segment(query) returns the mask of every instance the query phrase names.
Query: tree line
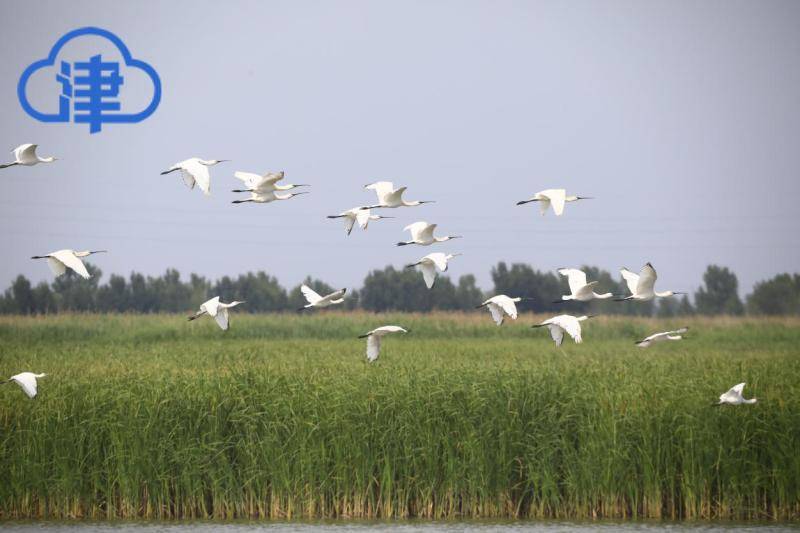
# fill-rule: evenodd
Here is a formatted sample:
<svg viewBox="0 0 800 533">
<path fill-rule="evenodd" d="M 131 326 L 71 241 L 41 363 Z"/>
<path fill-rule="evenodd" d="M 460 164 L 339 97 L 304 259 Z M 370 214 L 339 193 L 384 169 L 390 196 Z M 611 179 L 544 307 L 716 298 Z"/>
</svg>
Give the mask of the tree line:
<svg viewBox="0 0 800 533">
<path fill-rule="evenodd" d="M 718 315 L 795 315 L 800 314 L 800 275 L 786 273 L 758 283 L 744 301 L 739 297 L 737 276 L 726 267 L 710 265 L 704 273 L 703 283 L 690 300 L 687 296 L 661 299 L 657 302 L 614 302 L 610 300 L 596 300 L 589 303 L 572 302 L 556 303 L 568 290 L 567 279 L 552 272 L 538 270 L 528 264 L 499 262 L 491 271 L 493 290 L 485 294 L 477 285 L 473 274 L 461 275 L 456 282 L 445 276 L 439 276 L 432 290 L 427 290 L 420 273 L 410 269 L 396 269 L 391 266 L 369 272 L 359 289 L 350 290 L 341 308 L 374 311 L 395 311 L 470 310 L 493 293 L 534 298 L 519 304 L 520 309 L 547 312 L 621 314 L 647 316 Z M 298 285 L 287 291 L 274 277 L 263 271 L 251 272 L 234 277 L 224 276 L 215 282 L 193 273 L 184 281 L 176 269 L 168 269 L 162 276 L 147 276 L 134 272 L 127 278 L 113 273 L 105 284 L 99 284 L 103 272 L 92 264 L 86 264 L 92 278 L 84 279 L 69 271 L 51 283 L 41 282 L 35 286 L 23 275 L 18 276 L 0 298 L 0 314 L 48 314 L 66 311 L 155 313 L 162 312 L 189 312 L 211 297 L 218 295 L 226 302 L 235 299 L 248 301 L 244 309 L 250 312 L 280 312 L 296 310 L 306 303 Z M 583 266 L 589 280 L 598 280 L 600 290 L 618 295 L 628 294 L 624 280 L 615 280 L 610 272 L 591 266 Z M 307 278 L 304 282 L 322 295 L 335 289 L 322 280 Z"/>
</svg>

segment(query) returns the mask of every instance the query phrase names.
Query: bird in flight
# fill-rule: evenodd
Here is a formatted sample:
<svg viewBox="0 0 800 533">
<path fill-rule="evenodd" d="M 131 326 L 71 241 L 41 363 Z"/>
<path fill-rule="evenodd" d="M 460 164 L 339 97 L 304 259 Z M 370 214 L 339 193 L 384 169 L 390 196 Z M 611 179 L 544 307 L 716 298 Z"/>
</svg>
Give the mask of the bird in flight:
<svg viewBox="0 0 800 533">
<path fill-rule="evenodd" d="M 670 340 L 671 341 L 677 341 L 683 339 L 682 334 L 687 332 L 689 328 L 687 327 L 683 327 L 676 330 L 656 333 L 636 342 L 635 344 L 640 347 L 645 348 L 649 347 L 653 343 Z"/>
<path fill-rule="evenodd" d="M 557 273 L 568 278 L 568 282 L 571 294 L 562 296 L 562 299 L 552 303 L 560 303 L 572 300 L 584 302 L 590 301 L 593 299 L 607 299 L 613 297 L 612 293 L 605 293 L 599 294 L 593 291 L 599 281 L 587 282 L 586 274 L 582 271 L 578 269 L 568 268 L 560 268 Z"/>
<path fill-rule="evenodd" d="M 91 276 L 80 258 L 86 257 L 93 254 L 106 252 L 106 250 L 86 251 L 77 252 L 73 250 L 64 249 L 41 256 L 32 256 L 31 259 L 47 259 L 48 266 L 56 277 L 63 275 L 66 271 L 68 267 L 85 279 L 89 279 Z"/>
<path fill-rule="evenodd" d="M 162 176 L 179 170 L 185 184 L 192 190 L 196 183 L 206 196 L 210 196 L 210 174 L 209 167 L 230 160 L 205 160 L 195 157 L 177 163 L 165 171 L 161 172 Z"/>
<path fill-rule="evenodd" d="M 594 315 L 586 315 L 577 317 L 565 314 L 556 316 L 532 326 L 534 328 L 545 327 L 549 330 L 551 337 L 555 343 L 556 347 L 562 346 L 565 331 L 577 344 L 582 343 L 581 327 L 580 322 L 593 317 Z"/>
<path fill-rule="evenodd" d="M 506 315 L 516 321 L 518 314 L 516 304 L 517 302 L 533 300 L 532 298 L 516 297 L 513 298 L 502 294 L 491 297 L 475 308 L 480 308 L 484 307 L 488 308 L 494 321 L 499 326 L 503 324 Z"/>
<path fill-rule="evenodd" d="M 308 286 L 304 284 L 301 287 L 301 291 L 308 303 L 308 304 L 298 309 L 298 311 L 302 311 L 306 309 L 317 308 L 315 307 L 322 308 L 342 303 L 347 289 L 345 288 L 337 290 L 325 296 L 321 296 Z"/>
<path fill-rule="evenodd" d="M 547 189 L 534 194 L 531 198 L 517 202 L 517 206 L 533 202 L 539 202 L 540 212 L 542 216 L 546 214 L 547 210 L 551 207 L 556 216 L 560 216 L 563 214 L 565 203 L 588 199 L 592 199 L 591 197 L 571 196 L 566 196 L 566 189 Z"/>
<path fill-rule="evenodd" d="M 433 201 L 407 201 L 402 198 L 404 192 L 406 191 L 407 187 L 402 187 L 395 189 L 392 182 L 384 181 L 380 181 L 371 184 L 365 185 L 364 188 L 370 190 L 374 190 L 377 196 L 378 204 L 368 207 L 373 208 L 391 208 L 416 206 L 428 203 L 433 203 Z"/>
<path fill-rule="evenodd" d="M 426 285 L 430 290 L 433 286 L 436 279 L 436 267 L 442 272 L 448 271 L 448 261 L 454 257 L 462 255 L 460 253 L 452 254 L 446 254 L 438 252 L 429 254 L 423 257 L 415 263 L 406 265 L 406 268 L 412 268 L 417 267 L 422 273 Z"/>
<path fill-rule="evenodd" d="M 682 292 L 666 291 L 660 292 L 654 290 L 654 286 L 657 279 L 657 272 L 649 261 L 641 270 L 638 275 L 624 267 L 620 271 L 632 295 L 622 298 L 616 298 L 615 301 L 624 301 L 628 300 L 647 301 L 654 299 L 656 297 L 667 297 L 686 293 Z"/>
<path fill-rule="evenodd" d="M 262 175 L 246 172 L 238 171 L 234 173 L 235 178 L 241 180 L 246 188 L 244 189 L 235 189 L 231 192 L 258 192 L 263 193 L 277 191 L 284 191 L 303 186 L 310 186 L 307 184 L 278 184 L 284 177 L 284 171 L 273 173 L 272 172 Z"/>
<path fill-rule="evenodd" d="M 418 245 L 427 246 L 439 242 L 443 242 L 454 239 L 461 238 L 460 235 L 439 237 L 434 237 L 433 233 L 438 224 L 430 224 L 424 221 L 418 221 L 405 227 L 402 231 L 410 231 L 411 235 L 411 240 L 397 243 L 397 246 L 402 246 L 415 244 Z"/>
<path fill-rule="evenodd" d="M 743 390 L 746 384 L 744 382 L 736 385 L 718 397 L 720 402 L 712 404 L 712 406 L 718 406 L 727 404 L 729 405 L 754 404 L 757 402 L 757 398 L 745 399 L 743 396 Z"/>
<path fill-rule="evenodd" d="M 229 309 L 241 304 L 246 303 L 245 301 L 234 301 L 230 303 L 225 303 L 221 302 L 219 296 L 217 296 L 201 304 L 198 312 L 187 318 L 190 322 L 206 314 L 214 318 L 221 329 L 227 331 L 229 328 Z"/>
<path fill-rule="evenodd" d="M 14 382 L 18 384 L 29 398 L 35 398 L 38 392 L 37 385 L 37 379 L 44 377 L 48 374 L 42 373 L 38 374 L 30 372 L 24 372 L 12 376 L 7 380 L 0 383 L 7 383 Z"/>
<path fill-rule="evenodd" d="M 51 163 L 58 159 L 54 157 L 39 157 L 36 152 L 38 145 L 34 144 L 22 144 L 10 152 L 14 155 L 14 161 L 9 163 L 0 164 L 0 169 L 18 165 L 25 166 L 32 166 L 41 163 Z"/>
<path fill-rule="evenodd" d="M 399 326 L 387 325 L 374 329 L 363 335 L 360 335 L 359 338 L 367 338 L 367 343 L 366 354 L 368 362 L 373 362 L 377 360 L 379 356 L 381 345 L 381 340 L 383 336 L 392 333 L 406 333 L 409 331 Z"/>
<path fill-rule="evenodd" d="M 275 191 L 262 192 L 256 191 L 251 191 L 248 199 L 231 201 L 231 203 L 236 204 L 246 203 L 250 202 L 255 203 L 270 203 L 274 201 L 287 200 L 299 195 L 308 194 L 307 191 L 292 193 L 282 193 Z"/>
<path fill-rule="evenodd" d="M 346 233 L 349 236 L 356 222 L 358 222 L 359 227 L 366 230 L 370 221 L 391 218 L 395 217 L 376 215 L 371 214 L 370 208 L 362 206 L 363 207 L 356 207 L 342 212 L 337 215 L 329 215 L 326 217 L 330 219 L 343 218 L 344 220 Z"/>
</svg>

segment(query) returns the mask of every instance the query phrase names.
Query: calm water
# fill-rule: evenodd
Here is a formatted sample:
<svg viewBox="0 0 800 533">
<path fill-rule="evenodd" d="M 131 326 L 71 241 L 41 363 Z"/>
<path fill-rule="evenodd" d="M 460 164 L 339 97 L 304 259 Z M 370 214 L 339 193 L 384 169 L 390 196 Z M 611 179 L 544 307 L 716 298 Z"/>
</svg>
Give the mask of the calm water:
<svg viewBox="0 0 800 533">
<path fill-rule="evenodd" d="M 38 532 L 53 533 L 59 532 L 70 533 L 243 533 L 255 532 L 274 533 L 365 533 L 369 532 L 388 533 L 449 533 L 464 532 L 487 533 L 558 533 L 577 532 L 581 533 L 642 532 L 676 532 L 717 533 L 732 531 L 739 533 L 762 531 L 777 533 L 782 532 L 798 533 L 800 524 L 746 524 L 724 523 L 709 524 L 640 522 L 631 523 L 517 522 L 513 523 L 451 522 L 372 522 L 306 523 L 302 522 L 268 523 L 216 523 L 210 522 L 188 523 L 59 523 L 25 522 L 6 523 L 0 522 L 0 528 L 3 532 L 28 533 Z"/>
</svg>

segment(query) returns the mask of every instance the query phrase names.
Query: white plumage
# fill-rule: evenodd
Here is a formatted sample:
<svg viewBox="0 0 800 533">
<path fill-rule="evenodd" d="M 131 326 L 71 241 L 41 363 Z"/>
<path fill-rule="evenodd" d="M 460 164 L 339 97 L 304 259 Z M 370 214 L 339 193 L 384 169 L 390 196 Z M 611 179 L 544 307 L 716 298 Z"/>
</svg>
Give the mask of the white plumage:
<svg viewBox="0 0 800 533">
<path fill-rule="evenodd" d="M 29 398 L 36 398 L 38 391 L 37 379 L 44 377 L 48 374 L 43 373 L 37 374 L 30 372 L 23 372 L 12 376 L 6 381 L 4 383 L 14 382 L 18 384 Z"/>
<path fill-rule="evenodd" d="M 503 294 L 491 297 L 476 307 L 479 308 L 484 307 L 488 308 L 495 323 L 499 326 L 503 324 L 506 315 L 516 321 L 518 315 L 516 303 L 525 300 L 530 300 L 530 298 L 517 297 L 513 298 Z"/>
<path fill-rule="evenodd" d="M 373 362 L 378 359 L 380 351 L 382 337 L 388 334 L 401 332 L 406 333 L 409 331 L 399 326 L 387 325 L 374 329 L 358 338 L 367 338 L 366 354 L 368 362 Z"/>
<path fill-rule="evenodd" d="M 545 327 L 549 330 L 551 337 L 557 347 L 562 345 L 565 331 L 573 339 L 576 344 L 582 342 L 582 332 L 580 322 L 592 317 L 586 315 L 578 317 L 564 314 L 556 316 L 542 322 L 542 323 L 531 326 L 534 328 Z"/>
<path fill-rule="evenodd" d="M 560 216 L 563 214 L 565 203 L 586 199 L 590 199 L 589 197 L 571 196 L 566 196 L 566 189 L 548 189 L 536 193 L 531 198 L 517 202 L 517 206 L 532 202 L 539 202 L 540 210 L 541 215 L 545 215 L 547 211 L 551 206 L 556 216 Z"/>
<path fill-rule="evenodd" d="M 612 298 L 612 292 L 599 294 L 593 291 L 599 281 L 587 282 L 586 274 L 582 270 L 571 268 L 560 268 L 557 273 L 568 278 L 568 282 L 571 294 L 562 296 L 562 301 L 566 301 L 573 300 L 585 302 L 595 299 L 605 299 Z M 553 303 L 561 303 L 559 301 Z"/>
<path fill-rule="evenodd" d="M 394 208 L 421 205 L 427 203 L 432 203 L 432 201 L 407 201 L 402 198 L 403 194 L 408 187 L 402 187 L 395 189 L 392 182 L 384 181 L 380 181 L 366 185 L 364 189 L 372 190 L 376 192 L 378 203 L 374 205 L 369 208 Z"/>
<path fill-rule="evenodd" d="M 50 163 L 58 160 L 54 157 L 39 157 L 36 152 L 38 145 L 34 144 L 23 144 L 11 151 L 14 157 L 14 161 L 4 164 L 0 164 L 0 169 L 18 165 L 25 166 L 32 166 L 41 163 Z"/>
<path fill-rule="evenodd" d="M 235 200 L 231 202 L 234 204 L 238 204 L 251 202 L 254 203 L 269 203 L 282 200 L 288 200 L 296 196 L 304 194 L 308 194 L 308 192 L 285 193 L 281 193 L 277 191 L 265 191 L 263 192 L 255 190 L 256 191 L 250 191 L 250 198 L 243 200 Z"/>
<path fill-rule="evenodd" d="M 745 382 L 741 382 L 733 387 L 719 397 L 719 402 L 714 404 L 714 406 L 727 404 L 729 405 L 754 404 L 757 402 L 757 398 L 745 399 L 743 396 L 743 390 L 746 384 Z"/>
<path fill-rule="evenodd" d="M 348 237 L 357 221 L 360 228 L 366 230 L 370 221 L 384 219 L 393 217 L 371 214 L 370 208 L 362 206 L 360 207 L 356 207 L 342 212 L 337 215 L 330 215 L 326 217 L 330 219 L 342 218 L 344 219 L 346 234 L 347 232 Z"/>
<path fill-rule="evenodd" d="M 462 237 L 457 235 L 453 236 L 435 237 L 433 233 L 437 225 L 422 221 L 418 221 L 406 226 L 403 231 L 409 231 L 411 234 L 411 240 L 397 243 L 397 246 L 402 246 L 415 244 L 418 245 L 427 246 L 439 242 L 443 242 Z"/>
<path fill-rule="evenodd" d="M 102 253 L 106 252 L 105 250 L 89 251 L 83 251 L 77 252 L 73 250 L 66 249 L 57 251 L 41 256 L 33 256 L 32 259 L 47 259 L 48 266 L 56 277 L 63 275 L 66 271 L 68 267 L 85 279 L 89 279 L 91 276 L 80 258 L 88 256 L 97 253 Z"/>
<path fill-rule="evenodd" d="M 228 160 L 205 160 L 195 157 L 193 157 L 175 164 L 165 171 L 161 172 L 162 175 L 168 174 L 172 172 L 179 171 L 185 184 L 192 190 L 196 183 L 206 196 L 210 196 L 210 174 L 209 167 Z"/>
<path fill-rule="evenodd" d="M 284 191 L 303 186 L 308 186 L 308 184 L 286 184 L 280 185 L 277 183 L 283 179 L 285 175 L 284 171 L 274 172 L 269 172 L 263 175 L 240 171 L 236 171 L 233 176 L 242 181 L 246 189 L 236 189 L 231 192 L 253 192 L 266 193 L 276 191 Z"/>
<path fill-rule="evenodd" d="M 454 257 L 462 255 L 458 253 L 454 254 L 446 254 L 438 252 L 429 254 L 423 257 L 415 263 L 406 265 L 406 269 L 416 267 L 422 274 L 427 288 L 431 289 L 434 285 L 436 278 L 436 271 L 437 267 L 442 273 L 448 270 L 448 261 Z"/>
<path fill-rule="evenodd" d="M 681 340 L 683 338 L 681 334 L 686 333 L 689 329 L 687 326 L 679 329 L 665 332 L 656 333 L 636 342 L 635 344 L 640 347 L 645 348 L 649 347 L 651 344 L 668 340 L 673 341 Z"/>
<path fill-rule="evenodd" d="M 244 303 L 244 301 L 234 301 L 230 303 L 225 303 L 221 302 L 219 296 L 217 296 L 201 304 L 198 312 L 194 315 L 189 317 L 188 320 L 191 321 L 196 319 L 205 314 L 212 316 L 222 330 L 229 330 L 229 313 L 228 309 Z"/>
<path fill-rule="evenodd" d="M 648 301 L 658 297 L 667 297 L 685 293 L 681 292 L 667 291 L 660 292 L 654 290 L 654 286 L 657 279 L 657 274 L 652 264 L 648 262 L 641 270 L 639 275 L 623 267 L 620 272 L 631 293 L 628 297 L 616 299 L 616 301 L 634 300 L 641 301 Z"/>
<path fill-rule="evenodd" d="M 316 307 L 322 308 L 341 303 L 344 301 L 344 296 L 346 292 L 347 288 L 340 289 L 329 294 L 323 297 L 306 285 L 304 283 L 301 287 L 301 291 L 308 304 L 300 308 L 299 311 Z"/>
</svg>

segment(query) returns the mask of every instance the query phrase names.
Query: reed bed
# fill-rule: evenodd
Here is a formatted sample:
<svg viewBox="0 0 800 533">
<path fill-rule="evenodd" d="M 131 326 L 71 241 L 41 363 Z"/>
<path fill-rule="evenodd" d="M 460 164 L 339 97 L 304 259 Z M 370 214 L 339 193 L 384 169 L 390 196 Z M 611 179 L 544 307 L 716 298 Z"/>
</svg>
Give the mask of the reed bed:
<svg viewBox="0 0 800 533">
<path fill-rule="evenodd" d="M 528 328 L 539 317 L 525 316 L 498 329 L 486 314 L 380 315 L 332 312 L 306 316 L 233 314 L 231 331 L 222 333 L 210 319 L 187 324 L 183 316 L 75 315 L 44 317 L 0 317 L 0 372 L 6 376 L 26 369 L 45 373 L 37 400 L 30 400 L 15 386 L 0 387 L 0 516 L 4 518 L 381 518 L 528 517 L 543 518 L 796 519 L 800 514 L 800 321 L 793 319 L 694 319 L 688 340 L 638 350 L 632 342 L 644 334 L 683 324 L 677 322 L 601 317 L 584 324 L 585 344 L 555 348 L 545 332 Z M 407 326 L 412 332 L 387 338 L 379 362 L 367 365 L 359 334 L 386 322 Z M 717 396 L 739 381 L 747 381 L 746 395 L 759 397 L 758 405 L 711 408 Z"/>
</svg>

